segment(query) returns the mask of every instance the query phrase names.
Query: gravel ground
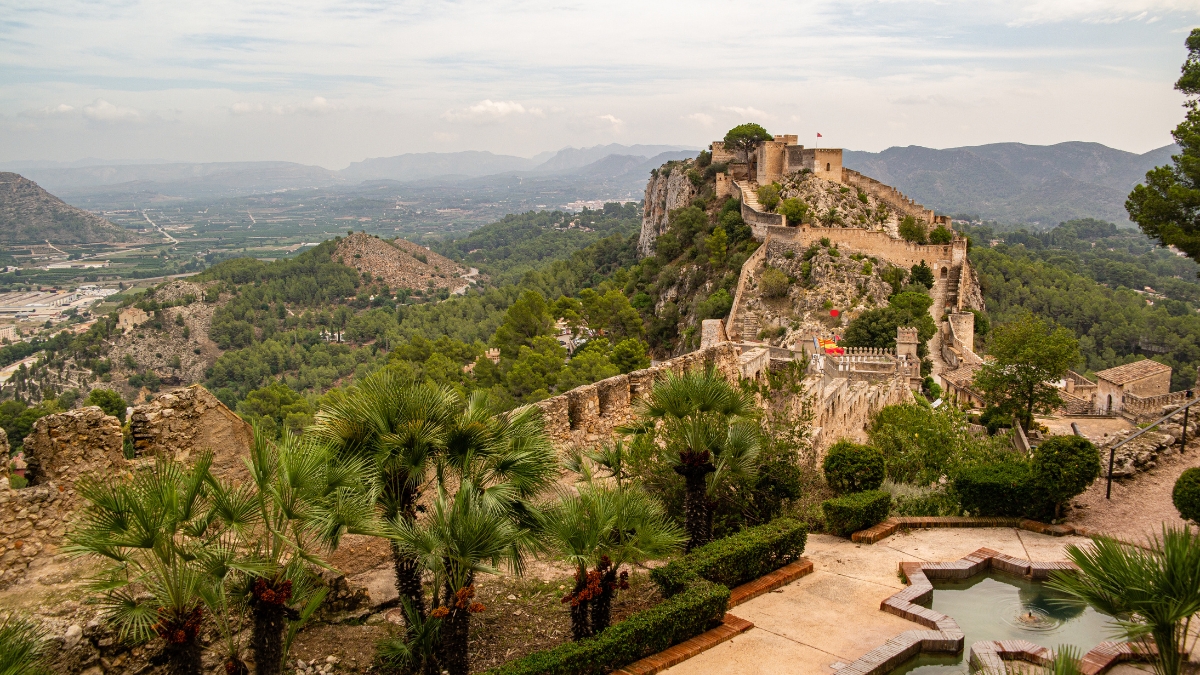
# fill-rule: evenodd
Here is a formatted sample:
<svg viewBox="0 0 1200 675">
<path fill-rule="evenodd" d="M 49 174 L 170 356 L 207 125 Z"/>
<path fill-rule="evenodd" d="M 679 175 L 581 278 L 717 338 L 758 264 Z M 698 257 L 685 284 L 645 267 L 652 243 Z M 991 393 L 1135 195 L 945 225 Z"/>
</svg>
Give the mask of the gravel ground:
<svg viewBox="0 0 1200 675">
<path fill-rule="evenodd" d="M 1156 467 L 1146 472 L 1139 472 L 1134 478 L 1113 482 L 1111 501 L 1105 499 L 1106 482 L 1103 475 L 1082 495 L 1074 500 L 1074 507 L 1068 516 L 1068 522 L 1085 526 L 1123 539 L 1139 541 L 1151 534 L 1160 532 L 1163 525 L 1180 525 L 1184 523 L 1171 501 L 1171 493 L 1175 483 L 1184 470 L 1200 466 L 1200 444 L 1189 443 L 1185 454 L 1159 455 Z"/>
</svg>

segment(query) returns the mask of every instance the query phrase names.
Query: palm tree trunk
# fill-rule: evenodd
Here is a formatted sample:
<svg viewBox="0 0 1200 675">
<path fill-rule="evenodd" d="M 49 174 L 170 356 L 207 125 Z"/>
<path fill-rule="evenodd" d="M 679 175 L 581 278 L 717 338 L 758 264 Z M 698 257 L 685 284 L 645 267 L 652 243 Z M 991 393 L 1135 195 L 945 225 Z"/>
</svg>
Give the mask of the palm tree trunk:
<svg viewBox="0 0 1200 675">
<path fill-rule="evenodd" d="M 255 655 L 256 674 L 261 675 L 278 675 L 282 672 L 284 633 L 286 629 L 289 610 L 287 603 L 291 599 L 292 585 L 290 580 L 271 581 L 261 578 L 255 581 L 251 602 L 253 623 L 251 635 L 251 646 Z"/>
<path fill-rule="evenodd" d="M 1164 626 L 1156 626 L 1152 633 L 1158 653 L 1158 667 L 1155 671 L 1160 675 L 1179 675 L 1186 657 L 1181 652 L 1181 646 L 1179 642 L 1180 632 L 1175 624 L 1169 624 Z"/>
<path fill-rule="evenodd" d="M 426 608 L 422 586 L 421 568 L 416 558 L 402 552 L 395 540 L 390 541 L 396 580 L 396 587 L 400 597 L 408 599 L 419 617 L 423 620 L 426 618 Z"/>
<path fill-rule="evenodd" d="M 600 594 L 591 601 L 591 625 L 593 634 L 598 634 L 605 630 L 611 624 L 611 615 L 612 601 L 618 584 L 616 566 L 611 566 L 606 569 L 602 567 L 600 571 Z"/>
<path fill-rule="evenodd" d="M 198 637 L 193 637 L 190 641 L 179 643 L 173 643 L 169 641 L 163 652 L 166 658 L 167 670 L 172 675 L 201 675 L 202 671 L 201 663 L 202 659 L 202 650 Z"/>
<path fill-rule="evenodd" d="M 460 597 L 453 592 L 447 583 L 444 588 L 445 600 L 444 607 L 450 611 L 442 620 L 440 631 L 440 647 L 439 662 L 444 671 L 452 675 L 469 675 L 469 622 L 470 616 L 469 597 Z M 473 583 L 472 575 L 468 575 L 464 589 L 470 589 Z"/>
<path fill-rule="evenodd" d="M 690 539 L 685 547 L 688 552 L 711 541 L 711 523 L 708 515 L 709 507 L 706 491 L 706 475 L 715 471 L 711 463 L 706 462 L 702 464 L 693 464 L 685 463 L 675 467 L 676 472 L 685 477 L 685 527 Z"/>
<path fill-rule="evenodd" d="M 585 599 L 583 594 L 588 582 L 588 572 L 586 567 L 579 567 L 576 572 L 575 577 L 576 581 L 573 591 L 568 597 L 571 604 L 570 611 L 573 639 L 579 641 L 591 636 L 593 632 L 589 620 L 589 600 Z"/>
</svg>

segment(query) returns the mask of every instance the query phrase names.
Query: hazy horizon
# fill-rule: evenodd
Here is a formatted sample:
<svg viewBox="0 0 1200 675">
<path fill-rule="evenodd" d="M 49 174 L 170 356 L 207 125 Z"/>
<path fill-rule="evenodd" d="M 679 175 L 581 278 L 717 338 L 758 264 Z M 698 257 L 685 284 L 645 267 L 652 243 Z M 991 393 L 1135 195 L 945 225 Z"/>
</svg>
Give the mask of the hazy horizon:
<svg viewBox="0 0 1200 675">
<path fill-rule="evenodd" d="M 289 161 L 341 170 L 353 161 L 411 153 L 475 150 L 527 157 L 560 149 L 618 143 L 703 147 L 737 123 L 755 120 L 774 133 L 796 133 L 807 146 L 822 132 L 821 145 L 875 152 L 894 146 L 944 148 L 1014 141 L 1037 146 L 1084 140 L 1139 154 L 1171 143 L 1170 130 L 1183 118 L 1182 97 L 1171 88 L 1186 53 L 1182 41 L 1200 18 L 1200 7 L 1180 0 L 1023 0 L 945 4 L 921 0 L 827 3 L 761 3 L 751 8 L 714 2 L 671 4 L 347 2 L 214 2 L 201 5 L 156 4 L 133 0 L 70 1 L 9 5 L 1 33 L 0 162 L 157 159 L 170 162 Z"/>
</svg>

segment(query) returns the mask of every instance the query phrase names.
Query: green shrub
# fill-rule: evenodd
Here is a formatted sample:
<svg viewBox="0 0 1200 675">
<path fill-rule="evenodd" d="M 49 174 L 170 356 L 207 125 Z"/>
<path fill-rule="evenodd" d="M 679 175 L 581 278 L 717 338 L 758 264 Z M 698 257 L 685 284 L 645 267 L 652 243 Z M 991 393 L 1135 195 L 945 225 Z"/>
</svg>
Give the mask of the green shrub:
<svg viewBox="0 0 1200 675">
<path fill-rule="evenodd" d="M 856 444 L 845 439 L 834 444 L 828 451 L 823 463 L 823 470 L 828 486 L 839 494 L 845 494 L 877 489 L 882 483 L 885 476 L 885 464 L 883 454 L 874 447 Z"/>
<path fill-rule="evenodd" d="M 940 224 L 929 233 L 928 238 L 930 244 L 941 245 L 950 244 L 953 239 L 953 233 L 943 225 Z"/>
<path fill-rule="evenodd" d="M 886 479 L 880 489 L 888 492 L 891 496 L 891 505 L 889 513 L 894 516 L 911 517 L 931 517 L 958 516 L 962 515 L 962 510 L 955 495 L 944 485 L 923 486 L 904 483 L 896 483 Z"/>
<path fill-rule="evenodd" d="M 919 222 L 913 216 L 905 216 L 901 221 L 899 225 L 898 232 L 903 239 L 910 242 L 918 244 L 925 244 L 927 240 L 926 228 L 923 223 Z"/>
<path fill-rule="evenodd" d="M 768 212 L 774 211 L 781 201 L 780 187 L 776 184 L 770 184 L 759 187 L 756 192 L 760 205 Z"/>
<path fill-rule="evenodd" d="M 1033 481 L 1038 493 L 1039 500 L 1052 507 L 1054 517 L 1061 516 L 1061 505 L 1083 492 L 1099 476 L 1101 469 L 1098 450 L 1089 440 L 1079 436 L 1070 435 L 1050 437 L 1034 450 L 1031 467 Z"/>
<path fill-rule="evenodd" d="M 1029 512 L 1035 497 L 1031 488 L 1031 471 L 1028 463 L 1015 460 L 971 466 L 958 471 L 952 480 L 953 490 L 957 495 L 961 506 L 973 516 L 990 517 L 1021 517 Z"/>
<path fill-rule="evenodd" d="M 783 199 L 775 211 L 785 216 L 786 222 L 790 225 L 799 225 L 807 218 L 808 204 L 797 198 Z"/>
<path fill-rule="evenodd" d="M 645 657 L 659 652 L 702 633 L 720 622 L 727 608 L 730 592 L 726 586 L 698 580 L 684 590 L 659 604 L 637 613 L 614 625 L 592 638 L 563 644 L 555 648 L 538 652 L 487 671 L 487 675 L 597 675 L 605 674 Z"/>
<path fill-rule="evenodd" d="M 827 500 L 821 504 L 824 511 L 826 531 L 843 536 L 848 536 L 853 533 L 870 527 L 883 521 L 888 515 L 891 499 L 889 493 L 879 490 L 869 490 Z"/>
<path fill-rule="evenodd" d="M 790 285 L 787 276 L 781 271 L 772 267 L 766 267 L 760 277 L 759 282 L 759 286 L 764 297 L 771 298 L 780 298 L 786 296 Z"/>
<path fill-rule="evenodd" d="M 1200 468 L 1190 468 L 1182 473 L 1175 485 L 1172 494 L 1172 502 L 1183 518 L 1200 524 Z"/>
<path fill-rule="evenodd" d="M 15 474 L 11 474 L 9 479 L 11 489 L 15 490 L 27 487 L 28 483 L 27 479 L 25 477 Z"/>
<path fill-rule="evenodd" d="M 651 578 L 665 597 L 670 597 L 686 588 L 688 584 L 699 578 L 732 588 L 760 577 L 795 561 L 803 552 L 807 537 L 807 525 L 788 518 L 780 518 L 766 524 L 748 529 L 700 547 L 660 568 L 651 571 Z"/>
</svg>

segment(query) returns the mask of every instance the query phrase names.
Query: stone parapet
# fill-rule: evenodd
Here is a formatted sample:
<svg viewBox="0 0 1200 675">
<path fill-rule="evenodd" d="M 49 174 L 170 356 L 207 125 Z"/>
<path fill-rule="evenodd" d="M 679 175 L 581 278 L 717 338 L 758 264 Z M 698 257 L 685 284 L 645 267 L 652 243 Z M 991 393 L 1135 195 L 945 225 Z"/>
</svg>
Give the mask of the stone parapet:
<svg viewBox="0 0 1200 675">
<path fill-rule="evenodd" d="M 120 422 L 116 417 L 106 415 L 98 406 L 89 407 L 45 416 L 36 420 L 29 436 L 24 439 L 24 446 L 29 468 L 27 476 L 34 485 L 52 482 L 71 485 L 83 475 L 103 475 L 124 467 L 126 462 L 123 452 L 123 439 Z"/>
</svg>

